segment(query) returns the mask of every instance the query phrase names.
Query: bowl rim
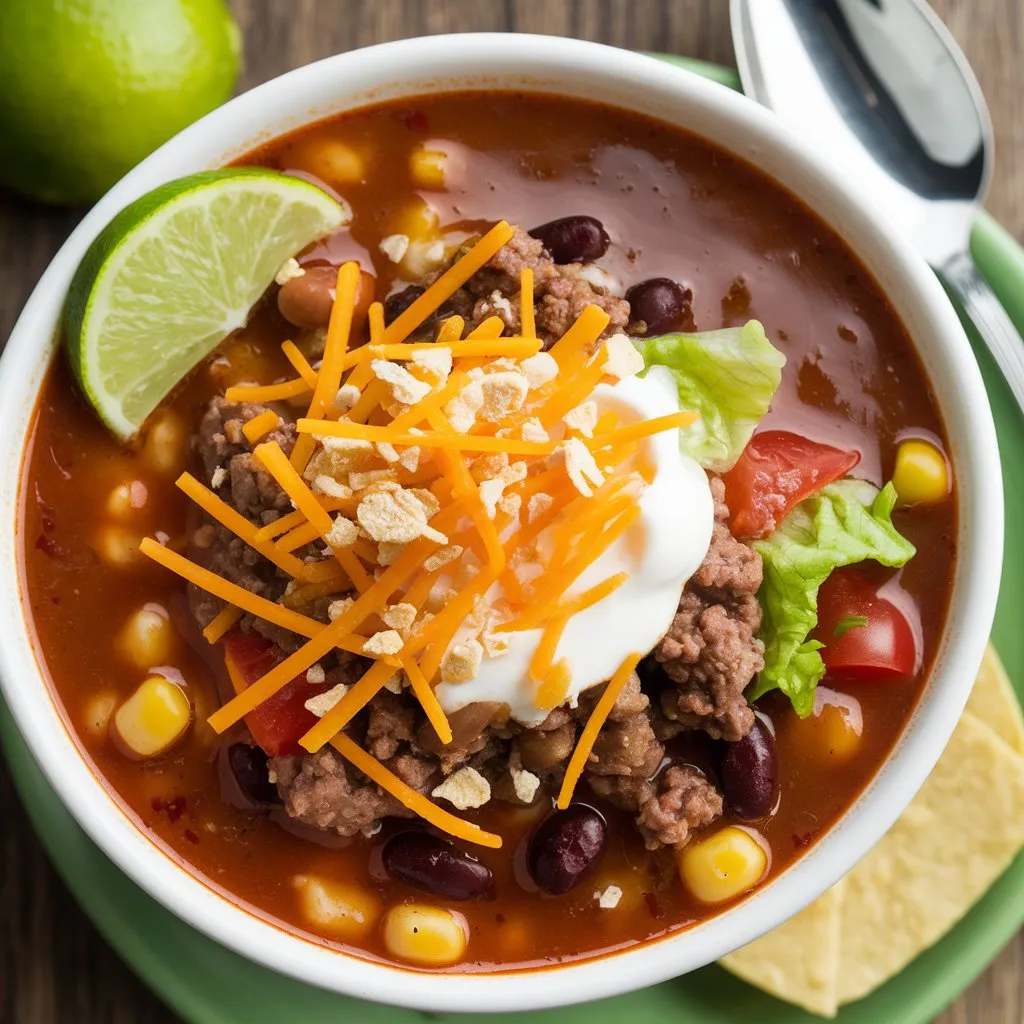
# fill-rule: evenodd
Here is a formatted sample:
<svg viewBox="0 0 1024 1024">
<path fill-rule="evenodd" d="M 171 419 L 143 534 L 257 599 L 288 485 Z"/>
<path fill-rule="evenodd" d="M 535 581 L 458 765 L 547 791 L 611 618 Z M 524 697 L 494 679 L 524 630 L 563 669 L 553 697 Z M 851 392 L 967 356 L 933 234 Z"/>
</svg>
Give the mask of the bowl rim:
<svg viewBox="0 0 1024 1024">
<path fill-rule="evenodd" d="M 360 998 L 431 1011 L 506 1011 L 548 1008 L 610 996 L 666 980 L 704 965 L 776 926 L 833 885 L 886 832 L 919 788 L 939 757 L 963 709 L 991 627 L 1001 569 L 1003 510 L 995 430 L 981 376 L 959 321 L 935 276 L 911 247 L 812 148 L 763 109 L 734 91 L 677 67 L 600 44 L 556 37 L 483 33 L 405 39 L 336 55 L 287 73 L 235 98 L 174 137 L 120 181 L 79 224 L 44 273 L 16 324 L 0 363 L 0 406 L 14 413 L 15 426 L 0 442 L 0 497 L 9 529 L 0 530 L 0 576 L 8 585 L 0 599 L 0 683 L 15 720 L 49 781 L 87 833 L 130 878 L 189 924 L 247 958 L 311 984 Z M 52 701 L 22 599 L 20 546 L 21 469 L 32 410 L 55 343 L 54 333 L 67 284 L 87 245 L 118 209 L 164 180 L 220 163 L 300 125 L 382 99 L 441 90 L 515 88 L 593 98 L 677 124 L 750 162 L 785 167 L 781 185 L 796 194 L 843 239 L 873 273 L 909 332 L 936 385 L 958 475 L 958 567 L 947 627 L 924 695 L 885 764 L 836 825 L 790 868 L 735 907 L 686 930 L 587 960 L 534 969 L 482 974 L 429 973 L 363 959 L 268 922 L 185 869 L 150 839 L 97 778 Z"/>
</svg>

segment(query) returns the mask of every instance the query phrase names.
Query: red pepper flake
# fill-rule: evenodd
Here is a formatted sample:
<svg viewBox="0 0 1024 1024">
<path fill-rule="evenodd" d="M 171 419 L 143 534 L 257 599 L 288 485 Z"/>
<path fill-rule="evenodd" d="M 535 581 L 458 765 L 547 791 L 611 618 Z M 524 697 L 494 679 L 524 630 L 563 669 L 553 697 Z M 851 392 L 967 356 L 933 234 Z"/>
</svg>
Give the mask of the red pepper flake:
<svg viewBox="0 0 1024 1024">
<path fill-rule="evenodd" d="M 183 833 L 186 840 L 194 844 L 199 844 L 200 840 L 198 835 L 190 829 L 186 828 Z"/>
<path fill-rule="evenodd" d="M 793 833 L 791 838 L 795 848 L 801 850 L 809 846 L 817 834 L 817 832 L 813 830 L 803 835 Z"/>
<path fill-rule="evenodd" d="M 403 120 L 408 130 L 418 133 L 424 134 L 429 131 L 429 122 L 425 114 L 420 110 L 412 110 L 405 114 Z"/>
<path fill-rule="evenodd" d="M 166 800 L 162 797 L 156 796 L 151 799 L 151 805 L 154 811 L 158 813 L 164 813 L 171 824 L 176 823 L 182 816 L 185 812 L 187 807 L 187 800 L 184 796 L 179 796 Z"/>
</svg>

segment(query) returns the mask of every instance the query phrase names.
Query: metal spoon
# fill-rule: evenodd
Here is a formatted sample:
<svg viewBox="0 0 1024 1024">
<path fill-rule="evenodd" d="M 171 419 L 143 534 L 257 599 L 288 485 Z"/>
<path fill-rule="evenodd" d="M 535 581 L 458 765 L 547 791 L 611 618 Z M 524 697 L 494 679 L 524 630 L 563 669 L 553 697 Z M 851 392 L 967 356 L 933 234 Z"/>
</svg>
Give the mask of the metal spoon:
<svg viewBox="0 0 1024 1024">
<path fill-rule="evenodd" d="M 924 0 L 731 0 L 732 34 L 744 92 L 780 115 L 837 164 L 914 244 L 955 293 L 991 351 L 1024 411 L 1024 341 L 975 265 L 969 253 L 969 234 L 990 182 L 994 135 L 983 96 L 963 53 Z"/>
</svg>

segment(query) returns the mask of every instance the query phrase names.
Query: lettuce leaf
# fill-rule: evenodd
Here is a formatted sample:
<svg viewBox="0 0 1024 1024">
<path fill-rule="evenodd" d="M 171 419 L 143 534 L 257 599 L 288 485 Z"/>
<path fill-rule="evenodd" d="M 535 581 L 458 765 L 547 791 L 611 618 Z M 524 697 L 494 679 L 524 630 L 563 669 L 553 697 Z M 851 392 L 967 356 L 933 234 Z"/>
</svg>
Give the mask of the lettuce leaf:
<svg viewBox="0 0 1024 1024">
<path fill-rule="evenodd" d="M 770 343 L 759 321 L 751 320 L 742 327 L 690 334 L 679 333 L 634 340 L 649 367 L 658 365 L 667 367 L 675 379 L 682 409 L 699 413 L 700 417 L 691 427 L 680 429 L 680 447 L 707 469 L 721 474 L 731 468 L 749 440 L 757 424 L 766 413 L 780 382 L 785 357 Z"/>
<path fill-rule="evenodd" d="M 752 700 L 776 688 L 786 693 L 801 718 L 813 712 L 815 688 L 826 671 L 819 651 L 823 644 L 807 638 L 817 624 L 817 597 L 820 586 L 834 569 L 870 559 L 892 568 L 904 565 L 915 553 L 914 546 L 897 532 L 890 519 L 897 495 L 891 482 L 880 491 L 864 481 L 842 480 L 828 486 L 795 506 L 772 535 L 754 544 L 764 563 L 764 579 L 758 595 L 764 613 L 760 635 L 765 644 L 765 665 L 748 696 Z"/>
</svg>

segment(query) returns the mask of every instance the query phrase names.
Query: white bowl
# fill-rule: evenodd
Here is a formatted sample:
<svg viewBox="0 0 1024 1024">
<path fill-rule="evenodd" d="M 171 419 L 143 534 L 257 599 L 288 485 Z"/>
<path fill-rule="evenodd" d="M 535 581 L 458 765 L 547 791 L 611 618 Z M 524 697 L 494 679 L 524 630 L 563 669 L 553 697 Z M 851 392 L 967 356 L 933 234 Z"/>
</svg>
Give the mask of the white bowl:
<svg viewBox="0 0 1024 1024">
<path fill-rule="evenodd" d="M 965 704 L 993 619 L 1001 565 L 1003 524 L 1000 468 L 993 422 L 975 359 L 947 298 L 928 267 L 809 147 L 758 106 L 724 87 L 639 55 L 580 41 L 517 35 L 465 35 L 406 40 L 343 54 L 291 72 L 235 99 L 171 140 L 114 187 L 76 229 L 43 276 L 17 324 L 0 364 L 0 402 L 8 426 L 0 441 L 0 664 L 4 693 L 21 731 L 53 786 L 87 832 L 132 879 L 183 919 L 240 954 L 309 983 L 367 999 L 438 1011 L 502 1011 L 536 1009 L 610 996 L 689 972 L 747 943 L 794 914 L 844 875 L 889 828 L 914 795 L 939 757 Z M 274 136 L 330 114 L 390 98 L 457 89 L 491 89 L 498 87 L 582 97 L 641 112 L 684 127 L 756 165 L 796 194 L 843 237 L 880 283 L 911 335 L 929 373 L 947 427 L 958 484 L 958 559 L 948 624 L 927 690 L 887 763 L 838 824 L 797 863 L 735 908 L 686 931 L 589 962 L 503 974 L 428 974 L 361 960 L 283 930 L 250 914 L 183 869 L 148 839 L 95 777 L 55 707 L 40 673 L 22 605 L 18 535 L 19 479 L 30 415 L 50 358 L 65 290 L 88 244 L 113 215 L 133 199 L 168 179 L 222 164 Z"/>
</svg>

